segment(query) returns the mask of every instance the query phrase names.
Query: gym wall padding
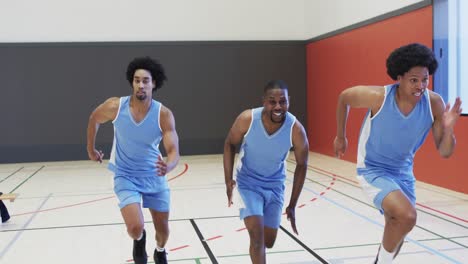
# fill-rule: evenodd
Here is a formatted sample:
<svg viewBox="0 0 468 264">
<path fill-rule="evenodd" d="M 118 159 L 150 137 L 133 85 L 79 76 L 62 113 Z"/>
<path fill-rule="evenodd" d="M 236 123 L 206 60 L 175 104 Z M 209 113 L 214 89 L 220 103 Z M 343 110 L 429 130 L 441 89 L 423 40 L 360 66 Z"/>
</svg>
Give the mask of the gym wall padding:
<svg viewBox="0 0 468 264">
<path fill-rule="evenodd" d="M 180 151 L 182 155 L 222 153 L 225 136 L 238 114 L 245 109 L 260 106 L 264 85 L 271 79 L 284 79 L 289 86 L 291 99 L 291 110 L 305 125 L 305 91 L 305 43 L 301 41 L 224 41 L 218 42 L 147 42 L 83 43 L 66 43 L 0 44 L 0 78 L 1 82 L 0 113 L 2 124 L 0 131 L 0 163 L 87 159 L 86 146 L 86 131 L 88 118 L 93 109 L 109 97 L 131 95 L 131 87 L 125 78 L 126 66 L 136 56 L 150 56 L 156 58 L 165 66 L 169 81 L 153 96 L 173 111 L 180 140 Z M 113 129 L 110 122 L 101 126 L 97 139 L 97 147 L 103 148 L 108 159 L 113 137 Z"/>
<path fill-rule="evenodd" d="M 339 93 L 346 88 L 357 85 L 385 85 L 393 82 L 386 74 L 385 61 L 391 51 L 398 47 L 413 42 L 418 42 L 432 47 L 433 27 L 432 6 L 427 6 L 416 10 L 316 41 L 307 44 L 307 128 L 310 144 L 310 150 L 332 156 L 333 152 L 333 140 L 336 134 L 336 106 Z M 461 116 L 456 126 L 457 145 L 455 152 L 450 159 L 444 159 L 439 156 L 431 133 L 425 143 L 416 155 L 415 162 L 415 175 L 418 180 L 468 194 L 468 180 L 466 176 L 468 172 L 468 117 Z M 352 109 L 349 118 L 347 128 L 347 135 L 349 142 L 348 150 L 344 157 L 345 160 L 356 162 L 358 137 L 362 121 L 366 110 Z"/>
</svg>

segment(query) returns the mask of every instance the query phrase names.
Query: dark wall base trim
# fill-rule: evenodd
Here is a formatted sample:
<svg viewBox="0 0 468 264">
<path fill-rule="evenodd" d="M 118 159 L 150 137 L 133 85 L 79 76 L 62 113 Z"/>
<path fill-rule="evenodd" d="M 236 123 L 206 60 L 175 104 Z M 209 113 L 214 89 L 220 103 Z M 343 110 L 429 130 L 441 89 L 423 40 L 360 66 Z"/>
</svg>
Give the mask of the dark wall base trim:
<svg viewBox="0 0 468 264">
<path fill-rule="evenodd" d="M 86 144 L 65 144 L 61 145 L 39 145 L 17 146 L 0 145 L 0 163 L 15 163 L 38 162 L 61 161 L 88 160 Z M 200 139 L 180 140 L 179 145 L 181 155 L 221 154 L 223 151 L 224 138 L 217 139 Z M 109 159 L 112 146 L 112 143 L 105 143 L 96 145 L 96 149 L 104 151 L 104 159 Z M 162 148 L 163 156 L 165 154 Z"/>
</svg>

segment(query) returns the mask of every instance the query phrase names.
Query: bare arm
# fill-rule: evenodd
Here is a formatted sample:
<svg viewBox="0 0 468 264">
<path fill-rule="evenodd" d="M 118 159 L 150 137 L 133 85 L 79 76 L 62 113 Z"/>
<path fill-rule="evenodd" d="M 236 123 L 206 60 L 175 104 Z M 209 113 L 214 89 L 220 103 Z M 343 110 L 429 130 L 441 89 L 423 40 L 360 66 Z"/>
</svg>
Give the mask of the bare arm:
<svg viewBox="0 0 468 264">
<path fill-rule="evenodd" d="M 450 110 L 450 104 L 445 105 L 443 99 L 437 94 L 430 91 L 431 105 L 434 117 L 434 122 L 432 128 L 434 139 L 435 144 L 437 149 L 442 157 L 447 158 L 451 156 L 454 150 L 455 145 L 456 141 L 454 133 L 454 126 L 460 115 L 462 110 L 461 107 L 461 102 L 460 98 L 457 98 L 453 106 Z"/>
<path fill-rule="evenodd" d="M 233 170 L 235 154 L 236 146 L 242 142 L 243 138 L 250 126 L 252 118 L 251 116 L 252 112 L 251 110 L 246 110 L 238 116 L 231 128 L 225 140 L 224 146 L 223 161 L 225 182 L 227 190 L 228 202 L 229 207 L 232 203 L 232 191 L 236 183 L 233 180 Z"/>
<path fill-rule="evenodd" d="M 294 232 L 298 234 L 295 222 L 295 209 L 301 192 L 303 187 L 306 175 L 307 169 L 308 158 L 309 150 L 309 145 L 304 128 L 300 122 L 296 120 L 296 121 L 293 127 L 292 135 L 292 139 L 296 163 L 296 167 L 294 173 L 294 177 L 292 191 L 290 201 L 286 211 L 288 218 L 291 222 L 292 227 Z"/>
<path fill-rule="evenodd" d="M 103 155 L 102 151 L 95 150 L 95 143 L 96 135 L 100 125 L 114 119 L 116 117 L 120 102 L 120 99 L 116 97 L 113 97 L 108 99 L 103 103 L 96 108 L 91 114 L 89 118 L 87 130 L 87 149 L 88 155 L 91 160 L 102 162 Z"/>
<path fill-rule="evenodd" d="M 178 135 L 175 128 L 175 121 L 174 117 L 172 113 L 169 109 L 164 106 L 161 106 L 160 121 L 162 132 L 162 138 L 164 147 L 167 154 L 167 158 L 164 162 L 161 158 L 157 162 L 157 166 L 159 173 L 162 177 L 175 168 L 178 163 L 180 158 L 179 149 L 179 142 Z"/>
<path fill-rule="evenodd" d="M 337 129 L 334 145 L 335 155 L 338 157 L 342 156 L 346 150 L 347 146 L 346 131 L 346 124 L 350 107 L 355 108 L 370 108 L 373 115 L 379 110 L 383 101 L 385 89 L 380 86 L 355 86 L 345 90 L 339 95 L 336 113 Z"/>
</svg>

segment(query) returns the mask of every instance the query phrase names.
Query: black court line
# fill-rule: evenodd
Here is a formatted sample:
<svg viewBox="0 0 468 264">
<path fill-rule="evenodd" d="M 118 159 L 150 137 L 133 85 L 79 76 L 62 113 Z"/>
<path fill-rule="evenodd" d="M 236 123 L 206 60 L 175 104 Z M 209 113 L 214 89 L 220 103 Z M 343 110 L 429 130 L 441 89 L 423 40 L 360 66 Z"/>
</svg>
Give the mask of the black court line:
<svg viewBox="0 0 468 264">
<path fill-rule="evenodd" d="M 447 237 L 423 227 L 417 224 L 414 226 L 431 234 L 439 237 L 465 248 L 468 248 L 468 246 L 453 240 Z M 331 190 L 351 199 L 372 208 L 376 209 L 375 206 L 369 204 L 359 199 L 340 191 L 338 191 L 336 187 L 332 187 Z M 437 216 L 422 210 L 418 210 L 420 211 L 435 217 L 446 221 L 447 222 L 458 225 L 459 226 L 464 228 L 468 228 L 468 227 L 455 223 L 450 220 L 440 217 Z M 306 177 L 306 180 L 315 183 L 324 187 L 328 187 L 327 186 L 321 183 Z M 310 168 L 306 169 L 309 170 L 316 172 L 321 175 L 327 176 L 328 177 L 332 177 L 332 176 L 319 172 Z M 360 188 L 359 187 L 341 180 L 337 179 L 339 181 L 346 184 L 356 188 Z M 287 171 L 292 173 L 293 171 L 288 169 Z"/>
<path fill-rule="evenodd" d="M 14 175 L 19 171 L 25 168 L 23 167 L 20 168 L 13 172 L 9 175 L 4 178 L 5 179 L 0 180 L 0 183 L 4 182 L 4 181 Z"/>
<path fill-rule="evenodd" d="M 22 229 L 10 229 L 0 230 L 0 233 L 9 232 L 27 231 L 46 230 L 62 229 L 75 228 L 82 228 L 93 227 L 108 226 L 121 225 L 125 225 L 125 223 L 123 222 L 117 222 L 113 223 L 107 223 L 93 224 L 79 225 L 57 226 L 41 227 Z M 233 218 L 238 218 L 239 216 L 237 215 L 236 216 L 232 216 L 210 217 L 205 217 L 186 219 L 180 218 L 182 219 L 170 219 L 169 222 L 178 222 L 182 221 L 184 222 L 192 220 L 203 220 L 212 219 Z M 153 222 L 151 221 L 146 221 L 143 223 L 148 224 L 153 224 Z"/>
<path fill-rule="evenodd" d="M 19 171 L 23 169 L 25 167 L 22 167 L 12 173 L 6 177 L 4 179 L 0 180 L 0 184 L 1 183 L 18 172 Z"/>
<path fill-rule="evenodd" d="M 1 250 L 0 251 L 0 261 L 6 253 L 12 248 L 13 244 L 15 244 L 23 233 L 24 233 L 24 231 L 20 231 L 16 233 L 8 244 Z M 37 215 L 37 213 L 35 213 L 23 224 L 23 228 L 21 229 L 26 229 L 26 227 L 30 225 L 33 220 Z M 50 198 L 52 194 L 49 194 L 49 195 L 40 205 L 36 211 L 40 210 L 47 202 Z"/>
<path fill-rule="evenodd" d="M 322 263 L 325 264 L 329 264 L 329 262 L 328 262 L 319 255 L 316 253 L 301 241 L 293 235 L 282 226 L 280 226 L 280 229 L 284 232 L 296 242 L 300 245 L 307 251 L 311 254 Z"/>
<path fill-rule="evenodd" d="M 431 234 L 439 237 L 456 244 L 461 246 L 465 248 L 468 248 L 468 246 L 465 245 L 460 243 L 440 234 L 423 227 L 417 224 L 414 226 Z M 335 186 L 334 188 L 331 188 L 331 190 L 355 201 L 377 210 L 375 207 L 361 200 L 337 190 Z M 324 187 L 328 187 L 327 186 L 320 183 L 307 177 L 306 176 L 306 180 L 315 183 Z M 462 225 L 458 225 L 465 228 L 468 228 Z M 449 220 L 446 221 L 452 223 L 454 223 Z M 445 220 L 444 218 L 440 218 L 440 219 Z M 433 214 L 427 213 L 431 215 Z M 426 211 L 421 211 L 424 212 Z"/>
<path fill-rule="evenodd" d="M 468 229 L 468 226 L 463 225 L 458 223 L 451 220 L 421 209 L 417 207 L 414 208 L 418 211 L 434 217 L 458 226 Z M 333 188 L 330 189 L 332 190 L 350 198 L 363 204 L 365 204 L 377 210 L 378 210 L 376 207 L 370 204 L 352 196 L 343 193 Z M 312 171 L 320 175 L 326 176 L 326 177 L 330 178 L 334 178 L 334 176 L 329 175 L 321 171 L 308 167 L 307 169 L 308 171 Z M 355 185 L 343 180 L 337 178 L 336 180 L 349 186 L 351 186 L 358 189 L 361 189 L 361 187 Z M 310 181 L 318 184 L 325 187 L 328 187 L 319 182 L 306 177 L 306 179 Z M 293 164 L 295 164 L 295 162 L 290 160 L 286 160 L 289 162 Z M 289 172 L 294 173 L 294 171 L 288 169 Z M 466 200 L 462 199 L 461 199 L 457 197 L 453 197 L 464 201 Z"/>
<path fill-rule="evenodd" d="M 12 190 L 9 192 L 12 193 L 25 183 L 27 181 L 36 174 L 42 169 L 46 166 L 44 165 L 42 166 L 31 175 L 17 186 Z"/>
<path fill-rule="evenodd" d="M 209 247 L 202 234 L 198 227 L 193 219 L 190 219 L 190 221 L 196 232 L 202 244 L 210 259 L 213 264 L 218 264 L 216 258 Z"/>
</svg>

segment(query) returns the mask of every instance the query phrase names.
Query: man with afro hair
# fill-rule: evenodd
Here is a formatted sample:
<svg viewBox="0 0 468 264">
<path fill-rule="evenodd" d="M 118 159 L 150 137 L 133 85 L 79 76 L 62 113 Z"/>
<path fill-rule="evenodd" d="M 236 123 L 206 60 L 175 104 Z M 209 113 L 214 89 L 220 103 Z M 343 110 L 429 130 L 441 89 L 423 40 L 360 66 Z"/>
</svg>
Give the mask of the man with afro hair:
<svg viewBox="0 0 468 264">
<path fill-rule="evenodd" d="M 158 101 L 152 99 L 152 94 L 161 87 L 166 79 L 165 71 L 160 63 L 148 57 L 139 57 L 130 62 L 127 68 L 126 77 L 132 88 L 132 95 L 120 98 L 114 97 L 108 99 L 94 110 L 89 119 L 87 134 L 87 148 L 89 159 L 102 163 L 103 153 L 95 148 L 96 135 L 100 124 L 110 121 L 114 124 L 114 140 L 108 168 L 114 173 L 114 190 L 119 200 L 119 206 L 129 235 L 133 240 L 133 259 L 136 264 L 146 264 L 148 259 L 146 251 L 146 235 L 142 210 L 140 204 L 145 208 L 149 208 L 156 231 L 156 248 L 154 252 L 154 261 L 158 264 L 167 264 L 165 247 L 169 234 L 168 222 L 170 203 L 170 193 L 166 175 L 177 165 L 179 158 L 178 136 L 175 127 L 175 121 L 172 112 Z M 158 147 L 162 140 L 168 158 L 163 159 Z"/>
<path fill-rule="evenodd" d="M 447 158 L 452 155 L 455 145 L 454 127 L 461 113 L 461 100 L 457 98 L 452 108 L 436 93 L 428 89 L 429 78 L 436 70 L 438 65 L 432 50 L 425 46 L 417 43 L 413 43 L 394 50 L 389 56 L 386 64 L 388 74 L 396 83 L 385 86 L 357 86 L 346 89 L 339 95 L 336 115 L 337 121 L 337 132 L 334 142 L 334 150 L 337 157 L 342 156 L 347 148 L 346 125 L 349 108 L 367 108 L 368 112 L 365 118 L 361 129 L 358 146 L 357 169 L 358 178 L 365 193 L 385 217 L 385 224 L 383 237 L 375 263 L 391 263 L 398 253 L 403 243 L 405 237 L 412 229 L 416 223 L 415 196 L 415 177 L 413 173 L 413 163 L 414 155 L 424 141 L 431 128 L 435 144 L 441 156 Z"/>
</svg>

